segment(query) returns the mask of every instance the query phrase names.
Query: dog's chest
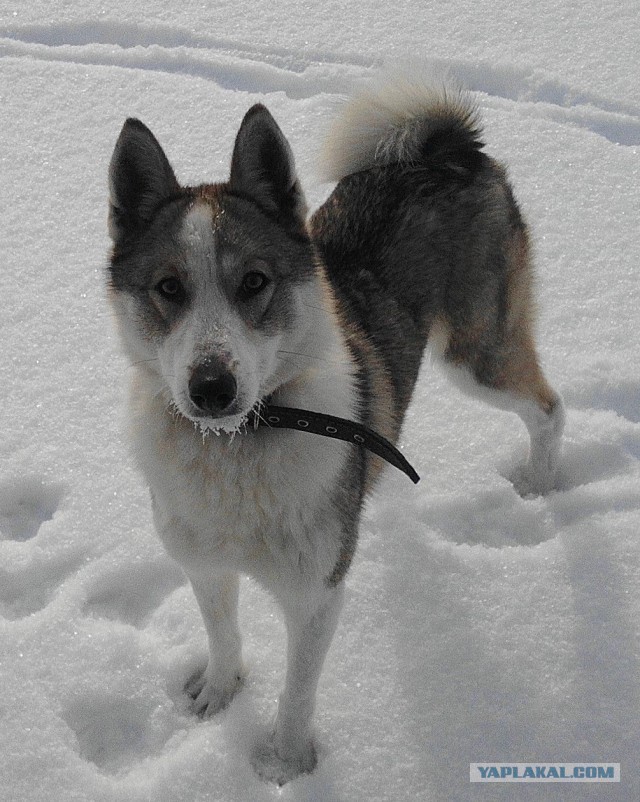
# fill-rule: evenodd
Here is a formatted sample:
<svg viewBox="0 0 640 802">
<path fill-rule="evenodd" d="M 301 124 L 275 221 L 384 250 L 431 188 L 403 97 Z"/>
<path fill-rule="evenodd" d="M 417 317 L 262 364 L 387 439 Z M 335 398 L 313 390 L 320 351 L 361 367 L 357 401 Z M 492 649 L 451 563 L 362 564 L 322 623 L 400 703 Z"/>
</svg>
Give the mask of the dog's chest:
<svg viewBox="0 0 640 802">
<path fill-rule="evenodd" d="M 189 570 L 229 567 L 261 577 L 290 573 L 292 568 L 329 574 L 340 548 L 341 528 L 333 497 L 345 460 L 345 445 L 303 433 L 275 431 L 238 434 L 232 442 L 227 435 L 202 437 L 189 422 L 172 419 L 165 414 L 134 416 L 133 436 L 136 455 L 152 490 L 158 531 L 168 551 Z"/>
</svg>

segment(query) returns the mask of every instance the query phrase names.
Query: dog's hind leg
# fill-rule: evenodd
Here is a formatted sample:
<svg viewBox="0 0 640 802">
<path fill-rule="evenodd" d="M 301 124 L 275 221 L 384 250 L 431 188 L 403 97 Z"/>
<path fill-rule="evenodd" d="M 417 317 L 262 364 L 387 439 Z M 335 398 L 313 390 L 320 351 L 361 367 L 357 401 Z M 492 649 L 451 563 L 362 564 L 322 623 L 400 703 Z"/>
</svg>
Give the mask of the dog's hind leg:
<svg viewBox="0 0 640 802">
<path fill-rule="evenodd" d="M 316 764 L 316 753 L 311 734 L 311 719 L 313 714 L 317 687 L 325 657 L 333 636 L 342 605 L 343 588 L 341 583 L 335 587 L 326 589 L 321 602 L 314 608 L 310 608 L 307 599 L 301 598 L 285 606 L 288 643 L 285 687 L 279 701 L 277 716 L 273 732 L 268 742 L 260 746 L 254 757 L 254 767 L 263 778 L 282 785 L 300 774 L 312 772 Z"/>
<path fill-rule="evenodd" d="M 241 639 L 237 621 L 237 613 L 239 582 L 237 573 L 225 573 L 210 575 L 206 577 L 190 575 L 190 581 L 204 620 L 209 646 L 209 660 L 204 672 L 198 672 L 187 684 L 185 690 L 192 698 L 195 712 L 202 717 L 210 717 L 225 708 L 242 685 L 244 676 L 244 671 L 241 654 Z"/>
<path fill-rule="evenodd" d="M 529 433 L 530 443 L 528 461 L 513 483 L 521 494 L 546 494 L 556 487 L 560 446 L 565 417 L 562 399 L 549 385 L 540 367 L 527 314 L 518 319 L 512 316 L 509 326 L 502 329 L 498 326 L 476 326 L 454 328 L 441 317 L 433 323 L 430 339 L 436 355 L 442 357 L 448 376 L 461 390 L 498 408 L 514 412 L 522 419 Z"/>
<path fill-rule="evenodd" d="M 501 371 L 497 373 L 492 388 L 495 394 L 494 403 L 501 408 L 513 410 L 521 418 L 528 430 L 530 441 L 528 460 L 521 472 L 513 481 L 521 494 L 545 494 L 556 488 L 561 439 L 565 420 L 564 406 L 561 398 L 549 385 L 539 365 L 533 341 L 528 332 L 521 330 L 514 333 L 507 349 Z"/>
<path fill-rule="evenodd" d="M 499 408 L 515 412 L 525 422 L 530 438 L 529 462 L 514 483 L 521 494 L 545 494 L 556 486 L 560 445 L 565 416 L 561 398 L 549 385 L 540 367 L 532 333 L 535 307 L 533 299 L 533 278 L 526 227 L 521 223 L 514 226 L 500 248 L 490 251 L 486 261 L 475 269 L 456 273 L 450 282 L 442 311 L 431 324 L 429 339 L 434 354 L 442 358 L 454 382 L 465 391 Z"/>
</svg>

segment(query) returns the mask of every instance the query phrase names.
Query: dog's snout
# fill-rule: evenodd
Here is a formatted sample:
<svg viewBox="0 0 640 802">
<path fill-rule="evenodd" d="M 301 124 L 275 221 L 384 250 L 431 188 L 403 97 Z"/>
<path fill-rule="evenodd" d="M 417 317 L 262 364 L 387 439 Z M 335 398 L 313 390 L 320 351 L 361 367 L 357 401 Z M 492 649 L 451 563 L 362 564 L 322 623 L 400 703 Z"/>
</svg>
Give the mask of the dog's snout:
<svg viewBox="0 0 640 802">
<path fill-rule="evenodd" d="M 189 385 L 189 393 L 192 403 L 202 412 L 214 417 L 230 413 L 237 396 L 237 384 L 234 375 L 223 365 L 206 364 L 199 367 L 193 372 Z"/>
</svg>

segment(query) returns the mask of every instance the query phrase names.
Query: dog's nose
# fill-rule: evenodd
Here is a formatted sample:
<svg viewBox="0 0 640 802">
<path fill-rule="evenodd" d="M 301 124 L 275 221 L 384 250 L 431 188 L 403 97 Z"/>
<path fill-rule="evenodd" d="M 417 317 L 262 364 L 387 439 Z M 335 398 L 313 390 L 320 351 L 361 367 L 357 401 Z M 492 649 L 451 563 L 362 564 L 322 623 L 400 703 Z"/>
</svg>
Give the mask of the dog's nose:
<svg viewBox="0 0 640 802">
<path fill-rule="evenodd" d="M 205 364 L 194 370 L 189 385 L 189 394 L 192 402 L 198 409 L 210 416 L 216 417 L 228 412 L 236 399 L 237 391 L 237 385 L 234 375 L 225 368 L 219 365 Z"/>
</svg>

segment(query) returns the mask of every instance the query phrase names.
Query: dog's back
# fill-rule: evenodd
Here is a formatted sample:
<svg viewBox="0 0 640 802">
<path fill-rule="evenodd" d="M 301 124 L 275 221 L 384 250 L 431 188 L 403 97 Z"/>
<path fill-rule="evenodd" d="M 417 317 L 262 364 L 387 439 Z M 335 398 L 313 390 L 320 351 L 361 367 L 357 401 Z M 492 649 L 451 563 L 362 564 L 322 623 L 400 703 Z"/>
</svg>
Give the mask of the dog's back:
<svg viewBox="0 0 640 802">
<path fill-rule="evenodd" d="M 374 342 L 393 380 L 396 414 L 401 417 L 409 401 L 428 334 L 449 331 L 474 333 L 475 341 L 466 350 L 496 352 L 504 339 L 509 295 L 515 272 L 519 286 L 528 289 L 529 266 L 526 258 L 515 265 L 509 258 L 518 240 L 526 251 L 526 231 L 502 168 L 483 152 L 477 110 L 467 95 L 446 84 L 426 87 L 403 77 L 363 93 L 349 104 L 334 125 L 324 151 L 325 175 L 341 179 L 329 199 L 312 217 L 311 230 L 336 291 L 352 317 Z M 479 330 L 478 321 L 487 321 L 484 332 Z"/>
<path fill-rule="evenodd" d="M 435 354 L 443 359 L 452 379 L 463 389 L 501 408 L 516 412 L 527 426 L 531 440 L 529 461 L 518 481 L 521 492 L 546 492 L 554 486 L 564 414 L 561 400 L 546 381 L 538 362 L 533 333 L 535 310 L 527 230 L 502 166 L 482 151 L 478 112 L 470 97 L 446 80 L 425 82 L 423 76 L 400 73 L 352 99 L 334 124 L 324 152 L 324 176 L 340 180 L 333 193 L 312 218 L 311 229 L 334 287 L 345 308 L 374 345 L 392 380 L 396 421 L 401 419 L 411 396 L 426 341 L 430 340 Z"/>
</svg>

